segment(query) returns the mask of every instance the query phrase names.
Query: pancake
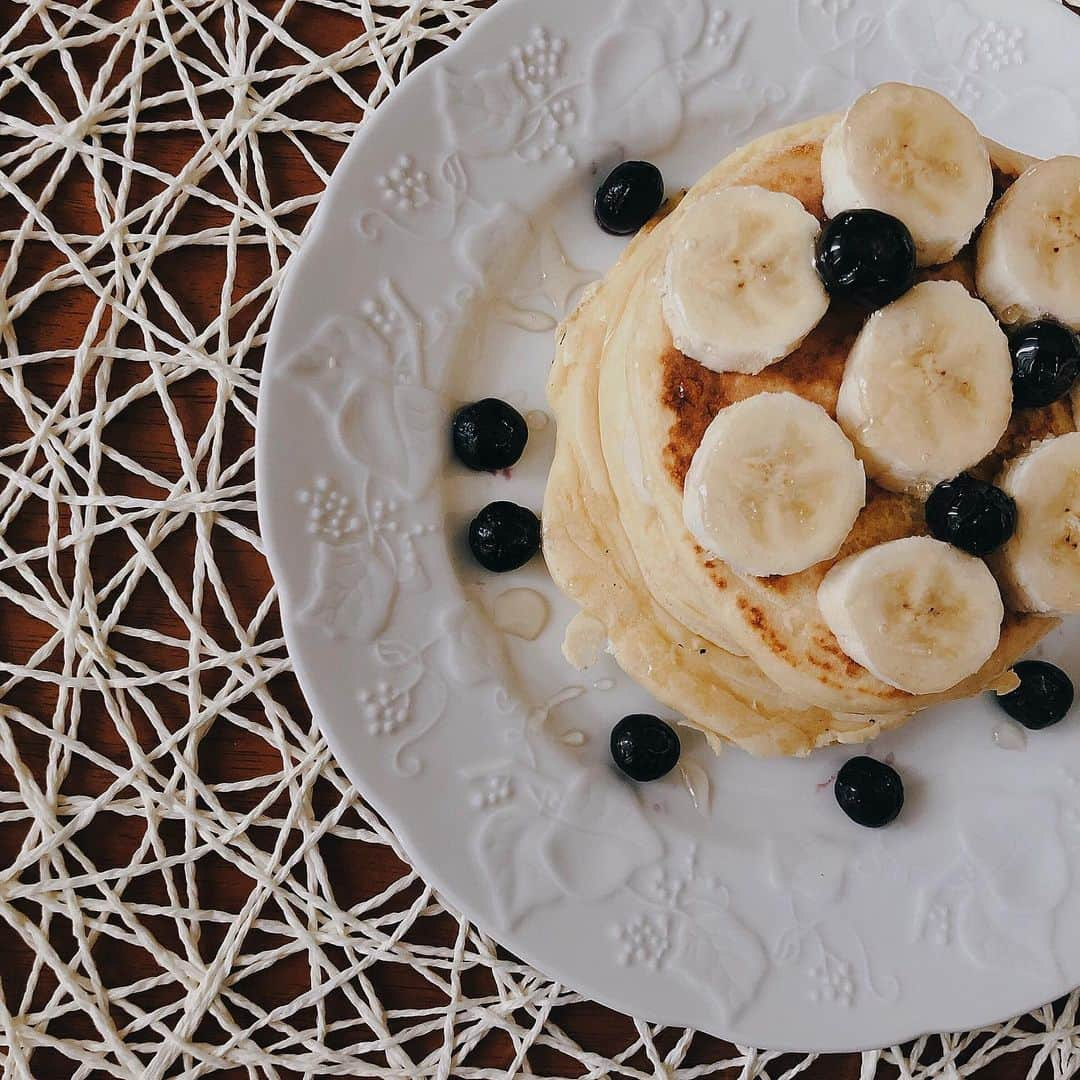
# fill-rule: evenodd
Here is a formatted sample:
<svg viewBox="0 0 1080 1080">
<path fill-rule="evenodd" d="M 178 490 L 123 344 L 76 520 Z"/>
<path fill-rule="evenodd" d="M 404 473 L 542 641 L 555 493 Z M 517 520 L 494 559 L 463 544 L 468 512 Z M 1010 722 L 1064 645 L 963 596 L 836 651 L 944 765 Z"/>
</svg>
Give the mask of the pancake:
<svg viewBox="0 0 1080 1080">
<path fill-rule="evenodd" d="M 831 743 L 865 741 L 937 702 L 974 695 L 994 683 L 1056 624 L 1051 619 L 1008 613 L 998 650 L 980 673 L 941 696 L 916 698 L 881 682 L 844 654 L 819 614 L 816 591 L 832 561 L 785 578 L 758 579 L 738 574 L 700 548 L 682 523 L 683 484 L 691 461 L 711 420 L 727 405 L 763 391 L 790 390 L 834 413 L 845 360 L 865 318 L 864 312 L 834 301 L 826 318 L 794 354 L 758 375 L 717 374 L 676 350 L 662 313 L 660 282 L 672 223 L 692 202 L 724 186 L 753 184 L 795 195 L 821 219 L 820 146 L 837 119 L 825 117 L 767 136 L 727 159 L 631 243 L 616 268 L 584 300 L 562 329 L 548 392 L 560 428 L 544 511 L 544 548 L 549 567 L 558 584 L 606 629 L 615 658 L 630 675 L 694 726 L 757 754 L 801 754 Z M 868 501 L 839 557 L 891 540 L 925 533 L 922 501 L 870 485 Z M 1012 456 L 1036 440 L 1075 429 L 1070 409 L 1062 405 L 1018 414 L 996 457 Z M 991 145 L 999 188 L 1003 189 L 1031 163 L 1022 156 Z M 971 249 L 926 276 L 955 279 L 974 286 Z M 993 474 L 996 459 L 982 467 Z"/>
</svg>

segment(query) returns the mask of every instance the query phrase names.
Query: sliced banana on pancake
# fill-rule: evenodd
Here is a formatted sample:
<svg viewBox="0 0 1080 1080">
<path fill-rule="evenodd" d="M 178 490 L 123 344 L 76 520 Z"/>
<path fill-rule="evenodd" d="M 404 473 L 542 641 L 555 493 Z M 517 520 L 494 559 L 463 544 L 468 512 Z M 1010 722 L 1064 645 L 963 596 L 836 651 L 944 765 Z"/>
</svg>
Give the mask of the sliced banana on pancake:
<svg viewBox="0 0 1080 1080">
<path fill-rule="evenodd" d="M 1002 321 L 1010 326 L 1049 315 L 1080 330 L 1080 157 L 1064 156 L 1036 164 L 1016 181 L 995 208 L 980 238 L 977 255 L 977 285 L 980 293 Z"/>
<path fill-rule="evenodd" d="M 822 408 L 790 392 L 759 394 L 722 410 L 710 425 L 692 462 L 684 487 L 684 519 L 688 529 L 703 547 L 740 572 L 755 576 L 791 575 L 837 555 L 866 501 L 865 473 L 847 437 Z"/>
<path fill-rule="evenodd" d="M 1007 468 L 998 484 L 1018 503 L 1018 530 L 1002 552 L 1001 563 L 1013 602 L 1023 611 L 1060 615 L 1080 613 L 1080 433 L 1071 433 L 1042 442 Z"/>
<path fill-rule="evenodd" d="M 819 607 L 828 627 L 836 637 L 843 652 L 887 684 L 913 694 L 943 693 L 979 671 L 997 650 L 1005 612 L 998 584 L 984 562 L 931 538 L 914 537 L 883 544 L 842 561 L 827 574 L 818 592 Z"/>
<path fill-rule="evenodd" d="M 875 209 L 896 216 L 908 226 L 916 243 L 920 266 L 947 263 L 967 244 L 985 216 L 994 191 L 992 166 L 987 146 L 973 123 L 944 97 L 928 89 L 888 82 L 865 94 L 855 102 L 825 141 L 822 158 L 825 211 L 831 218 L 846 210 Z"/>
<path fill-rule="evenodd" d="M 889 490 L 926 494 L 937 484 L 977 464 L 995 449 L 1008 427 L 1013 405 L 1012 362 L 1008 340 L 987 307 L 957 282 L 932 281 L 918 285 L 899 300 L 869 317 L 848 358 L 838 400 L 837 420 L 854 443 L 871 479 Z"/>
<path fill-rule="evenodd" d="M 720 189 L 690 204 L 675 223 L 666 267 L 663 302 L 665 316 L 677 349 L 714 371 L 755 374 L 793 352 L 819 323 L 828 309 L 829 299 L 814 267 L 814 248 L 821 226 L 796 197 L 752 186 Z"/>
</svg>

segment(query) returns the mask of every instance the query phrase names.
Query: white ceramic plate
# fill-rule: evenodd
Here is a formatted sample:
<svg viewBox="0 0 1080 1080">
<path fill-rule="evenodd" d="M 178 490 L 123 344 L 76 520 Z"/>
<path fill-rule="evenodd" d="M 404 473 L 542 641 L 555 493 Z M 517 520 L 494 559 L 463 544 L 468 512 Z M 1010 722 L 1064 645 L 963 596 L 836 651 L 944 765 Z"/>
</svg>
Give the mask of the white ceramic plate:
<svg viewBox="0 0 1080 1080">
<path fill-rule="evenodd" d="M 539 507 L 555 432 L 537 425 L 524 462 L 508 477 L 476 477 L 446 460 L 448 417 L 459 402 L 491 395 L 540 411 L 556 321 L 569 311 L 581 286 L 613 264 L 621 248 L 590 221 L 597 172 L 627 155 L 657 159 L 674 191 L 757 134 L 846 104 L 861 90 L 887 77 L 928 84 L 954 97 L 992 137 L 1039 154 L 1080 151 L 1080 87 L 1075 78 L 1080 20 L 1048 0 L 502 0 L 453 49 L 415 74 L 367 125 L 339 168 L 276 313 L 260 405 L 258 439 L 259 506 L 292 656 L 313 709 L 344 769 L 396 830 L 419 869 L 467 917 L 553 977 L 623 1011 L 769 1048 L 835 1050 L 884 1046 L 933 1030 L 972 1028 L 1030 1009 L 1080 984 L 1080 721 L 1026 740 L 986 700 L 928 714 L 874 748 L 901 767 L 911 793 L 902 823 L 879 834 L 857 830 L 836 808 L 828 781 L 849 753 L 838 749 L 803 761 L 756 761 L 734 750 L 716 759 L 697 736 L 687 738 L 684 774 L 638 789 L 608 765 L 607 736 L 617 718 L 651 704 L 606 658 L 585 682 L 565 665 L 558 646 L 572 607 L 557 595 L 540 562 L 507 579 L 483 574 L 462 553 L 463 524 L 496 496 Z M 532 644 L 494 629 L 492 614 L 507 589 L 542 593 L 552 617 Z M 1043 652 L 1080 676 L 1076 631 L 1053 639 Z"/>
</svg>

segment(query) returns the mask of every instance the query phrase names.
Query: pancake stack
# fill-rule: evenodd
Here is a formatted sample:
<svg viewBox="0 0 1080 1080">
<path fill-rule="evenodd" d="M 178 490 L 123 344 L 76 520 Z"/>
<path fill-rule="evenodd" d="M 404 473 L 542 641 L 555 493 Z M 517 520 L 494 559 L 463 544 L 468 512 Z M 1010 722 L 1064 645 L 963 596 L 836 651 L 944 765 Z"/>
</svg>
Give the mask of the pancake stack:
<svg viewBox="0 0 1080 1080">
<path fill-rule="evenodd" d="M 1018 295 L 1017 279 L 1035 272 L 1008 262 L 1030 200 L 1010 194 L 1029 182 L 1035 161 L 968 134 L 929 92 L 891 85 L 860 100 L 846 116 L 827 116 L 769 135 L 729 157 L 648 226 L 561 328 L 548 391 L 559 433 L 543 514 L 545 559 L 558 585 L 583 608 L 575 628 L 602 626 L 615 659 L 630 676 L 720 746 L 727 741 L 758 755 L 801 755 L 828 744 L 865 742 L 934 704 L 1002 687 L 1011 667 L 1079 603 L 1061 585 L 1080 570 L 1075 549 L 1062 541 L 1057 487 L 1025 531 L 1025 484 L 1045 495 L 1047 475 L 1076 476 L 1071 438 L 1033 480 L 1023 472 L 1032 455 L 1077 430 L 1069 401 L 1014 411 L 1007 337 L 998 327 L 1046 313 L 1039 295 Z M 812 264 L 814 239 L 831 215 L 888 199 L 872 189 L 882 169 L 868 167 L 861 135 L 890 128 L 894 137 L 875 154 L 910 155 L 891 170 L 895 187 L 925 187 L 926 145 L 967 163 L 986 155 L 987 171 L 960 175 L 946 161 L 924 217 L 911 202 L 875 207 L 905 219 L 919 252 L 918 285 L 878 312 L 826 293 Z M 926 499 L 937 482 L 964 471 L 1016 489 L 1022 525 L 1006 549 L 985 562 L 927 538 Z M 1042 551 L 1056 544 L 1065 564 L 1045 570 Z M 935 388 L 911 381 L 914 362 Z"/>
</svg>

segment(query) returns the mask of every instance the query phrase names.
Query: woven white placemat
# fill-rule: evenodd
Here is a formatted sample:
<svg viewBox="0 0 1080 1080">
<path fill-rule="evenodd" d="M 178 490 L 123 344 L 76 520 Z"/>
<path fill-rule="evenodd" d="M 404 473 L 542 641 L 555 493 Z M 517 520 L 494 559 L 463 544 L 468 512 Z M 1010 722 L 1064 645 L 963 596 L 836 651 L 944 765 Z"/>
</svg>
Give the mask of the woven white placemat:
<svg viewBox="0 0 1080 1080">
<path fill-rule="evenodd" d="M 715 1042 L 632 1023 L 618 1051 L 581 1045 L 561 1019 L 576 997 L 526 967 L 499 957 L 494 943 L 446 910 L 404 865 L 361 897 L 345 894 L 336 871 L 382 847 L 401 855 L 394 837 L 357 798 L 292 689 L 271 588 L 242 570 L 262 553 L 253 518 L 252 428 L 259 387 L 259 357 L 284 269 L 329 173 L 319 147 L 346 144 L 360 120 L 414 64 L 417 51 L 451 40 L 483 7 L 463 0 L 278 0 L 0 0 L 0 424 L 0 624 L 6 655 L 0 656 L 0 835 L 14 859 L 0 871 L 0 1050 L 6 1076 L 200 1077 L 234 1069 L 237 1076 L 551 1076 L 699 1078 L 729 1066 L 738 1077 L 794 1077 L 814 1061 L 739 1049 L 716 1059 Z M 1068 1078 L 1080 1070 L 1079 997 L 996 1029 L 863 1056 L 862 1075 L 967 1077 L 998 1057 L 1019 1053 L 1014 1073 Z M 177 252 L 194 247 L 223 270 L 212 318 L 191 314 L 200 279 L 177 269 Z M 473 1049 L 492 1033 L 502 1033 L 506 1068 L 482 1070 Z M 309 183 L 289 191 L 277 166 L 287 158 L 306 167 Z M 328 54 L 309 44 L 319 19 L 345 44 Z M 76 221 L 70 207 L 75 191 L 92 197 L 96 221 Z M 277 973 L 301 994 L 266 1003 Z M 247 883 L 239 894 L 219 887 L 223 869 Z M 432 945 L 431 923 L 451 928 L 448 947 Z M 259 250 L 259 273 L 237 252 Z M 65 340 L 49 337 L 63 320 Z"/>
</svg>

